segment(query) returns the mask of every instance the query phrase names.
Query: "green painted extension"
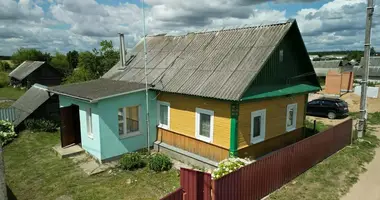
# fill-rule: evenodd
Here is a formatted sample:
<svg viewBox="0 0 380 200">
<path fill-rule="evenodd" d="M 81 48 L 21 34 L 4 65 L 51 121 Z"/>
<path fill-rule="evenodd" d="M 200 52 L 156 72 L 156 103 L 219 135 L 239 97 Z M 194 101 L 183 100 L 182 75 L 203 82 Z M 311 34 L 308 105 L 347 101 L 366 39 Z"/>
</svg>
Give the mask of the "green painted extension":
<svg viewBox="0 0 380 200">
<path fill-rule="evenodd" d="M 315 92 L 320 90 L 320 87 L 306 84 L 297 84 L 299 85 L 288 86 L 282 87 L 277 88 L 279 89 L 273 89 L 272 91 L 256 94 L 242 98 L 242 100 L 250 100 L 267 98 L 283 96 L 288 95 L 306 93 Z"/>
<path fill-rule="evenodd" d="M 230 124 L 231 122 L 230 131 L 230 148 L 229 153 L 230 157 L 234 157 L 237 156 L 238 138 L 238 129 L 237 131 L 238 125 L 239 106 L 239 104 L 237 103 L 231 103 L 231 119 Z"/>
</svg>

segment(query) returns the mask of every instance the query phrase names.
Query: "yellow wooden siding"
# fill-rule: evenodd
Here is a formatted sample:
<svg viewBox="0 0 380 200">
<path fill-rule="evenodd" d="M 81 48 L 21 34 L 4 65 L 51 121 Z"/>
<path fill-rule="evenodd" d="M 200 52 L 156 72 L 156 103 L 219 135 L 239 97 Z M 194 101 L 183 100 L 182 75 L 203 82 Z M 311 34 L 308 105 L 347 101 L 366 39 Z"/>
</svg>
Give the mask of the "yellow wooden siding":
<svg viewBox="0 0 380 200">
<path fill-rule="evenodd" d="M 258 101 L 249 102 L 240 104 L 239 112 L 238 125 L 238 149 L 246 147 L 250 145 L 251 133 L 251 112 L 259 110 L 266 109 L 266 121 L 265 140 L 273 138 L 282 134 L 286 133 L 286 123 L 287 105 L 290 104 L 297 103 L 297 113 L 296 128 L 303 127 L 305 112 L 305 100 L 306 96 L 304 95 L 300 95 L 288 97 L 281 97 L 277 98 Z"/>
<path fill-rule="evenodd" d="M 176 133 L 172 131 L 169 131 L 164 129 L 158 128 L 158 136 L 157 138 L 158 140 L 170 145 L 184 150 L 218 162 L 227 158 L 229 154 L 229 150 L 215 145 L 198 140 L 192 137 L 186 136 L 182 134 Z"/>
<path fill-rule="evenodd" d="M 168 93 L 161 92 L 157 98 L 159 101 L 170 102 L 170 130 L 182 134 L 186 135 L 190 137 L 196 138 L 195 133 L 195 124 L 196 108 L 200 108 L 214 111 L 214 127 L 213 144 L 223 147 L 228 149 L 230 145 L 230 102 L 217 100 L 208 98 L 197 97 L 193 96 Z"/>
</svg>

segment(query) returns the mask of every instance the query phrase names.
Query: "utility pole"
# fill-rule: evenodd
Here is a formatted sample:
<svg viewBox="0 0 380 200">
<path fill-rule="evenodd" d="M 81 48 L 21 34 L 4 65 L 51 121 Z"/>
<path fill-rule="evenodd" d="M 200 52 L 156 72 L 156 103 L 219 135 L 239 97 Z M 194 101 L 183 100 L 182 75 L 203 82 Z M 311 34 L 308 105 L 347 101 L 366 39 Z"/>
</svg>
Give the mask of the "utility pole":
<svg viewBox="0 0 380 200">
<path fill-rule="evenodd" d="M 366 22 L 365 41 L 364 48 L 365 46 L 364 55 L 364 74 L 362 78 L 361 85 L 361 91 L 360 112 L 360 116 L 358 130 L 358 138 L 362 138 L 364 134 L 366 125 L 367 115 L 367 88 L 369 72 L 370 47 L 371 35 L 372 18 L 374 10 L 373 0 L 368 0 L 367 11 Z"/>
<path fill-rule="evenodd" d="M 5 179 L 5 167 L 3 157 L 3 151 L 1 143 L 2 143 L 1 138 L 0 140 L 0 199 L 3 200 L 7 200 L 7 189 Z"/>
</svg>

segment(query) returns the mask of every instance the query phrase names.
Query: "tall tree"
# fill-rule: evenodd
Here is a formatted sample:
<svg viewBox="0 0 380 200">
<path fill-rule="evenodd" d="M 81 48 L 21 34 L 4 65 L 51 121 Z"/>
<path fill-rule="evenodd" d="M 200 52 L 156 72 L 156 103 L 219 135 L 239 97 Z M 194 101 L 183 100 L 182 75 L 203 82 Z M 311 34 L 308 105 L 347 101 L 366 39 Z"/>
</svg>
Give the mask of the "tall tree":
<svg viewBox="0 0 380 200">
<path fill-rule="evenodd" d="M 56 52 L 55 56 L 53 56 L 50 62 L 50 65 L 54 67 L 63 73 L 67 76 L 67 75 L 71 74 L 72 70 L 73 69 L 69 67 L 69 63 L 66 56 L 64 54 L 57 52 Z"/>
<path fill-rule="evenodd" d="M 74 51 L 70 51 L 66 54 L 68 62 L 69 62 L 69 66 L 71 69 L 75 69 L 77 67 L 79 58 L 79 53 L 77 51 L 73 50 Z"/>
<path fill-rule="evenodd" d="M 48 53 L 44 53 L 36 49 L 31 49 L 21 48 L 16 51 L 16 52 L 12 54 L 11 58 L 13 63 L 16 65 L 18 65 L 27 60 L 40 61 L 45 61 L 50 62 L 51 58 L 50 54 Z"/>
</svg>

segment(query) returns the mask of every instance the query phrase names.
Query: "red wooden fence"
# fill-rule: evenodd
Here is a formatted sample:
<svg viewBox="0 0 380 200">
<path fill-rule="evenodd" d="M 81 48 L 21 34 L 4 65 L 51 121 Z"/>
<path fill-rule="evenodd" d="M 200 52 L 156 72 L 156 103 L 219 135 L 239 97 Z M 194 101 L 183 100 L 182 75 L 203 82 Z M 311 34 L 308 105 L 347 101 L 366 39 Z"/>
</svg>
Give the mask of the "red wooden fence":
<svg viewBox="0 0 380 200">
<path fill-rule="evenodd" d="M 351 143 L 352 124 L 352 120 L 348 120 L 323 132 L 303 140 L 273 153 L 255 162 L 219 179 L 212 182 L 212 191 L 214 200 L 224 200 L 237 199 L 241 200 L 248 199 L 260 199 L 271 193 L 299 175 L 347 145 Z"/>
<path fill-rule="evenodd" d="M 188 169 L 181 169 L 180 177 L 181 188 L 161 199 L 162 200 L 227 200 L 236 199 L 243 200 L 247 199 L 254 200 L 262 198 L 279 188 L 299 175 L 331 155 L 343 148 L 351 142 L 352 125 L 352 120 L 350 119 L 321 133 L 315 135 L 279 150 L 272 153 L 255 162 L 217 180 L 212 181 L 210 174 Z"/>
</svg>

